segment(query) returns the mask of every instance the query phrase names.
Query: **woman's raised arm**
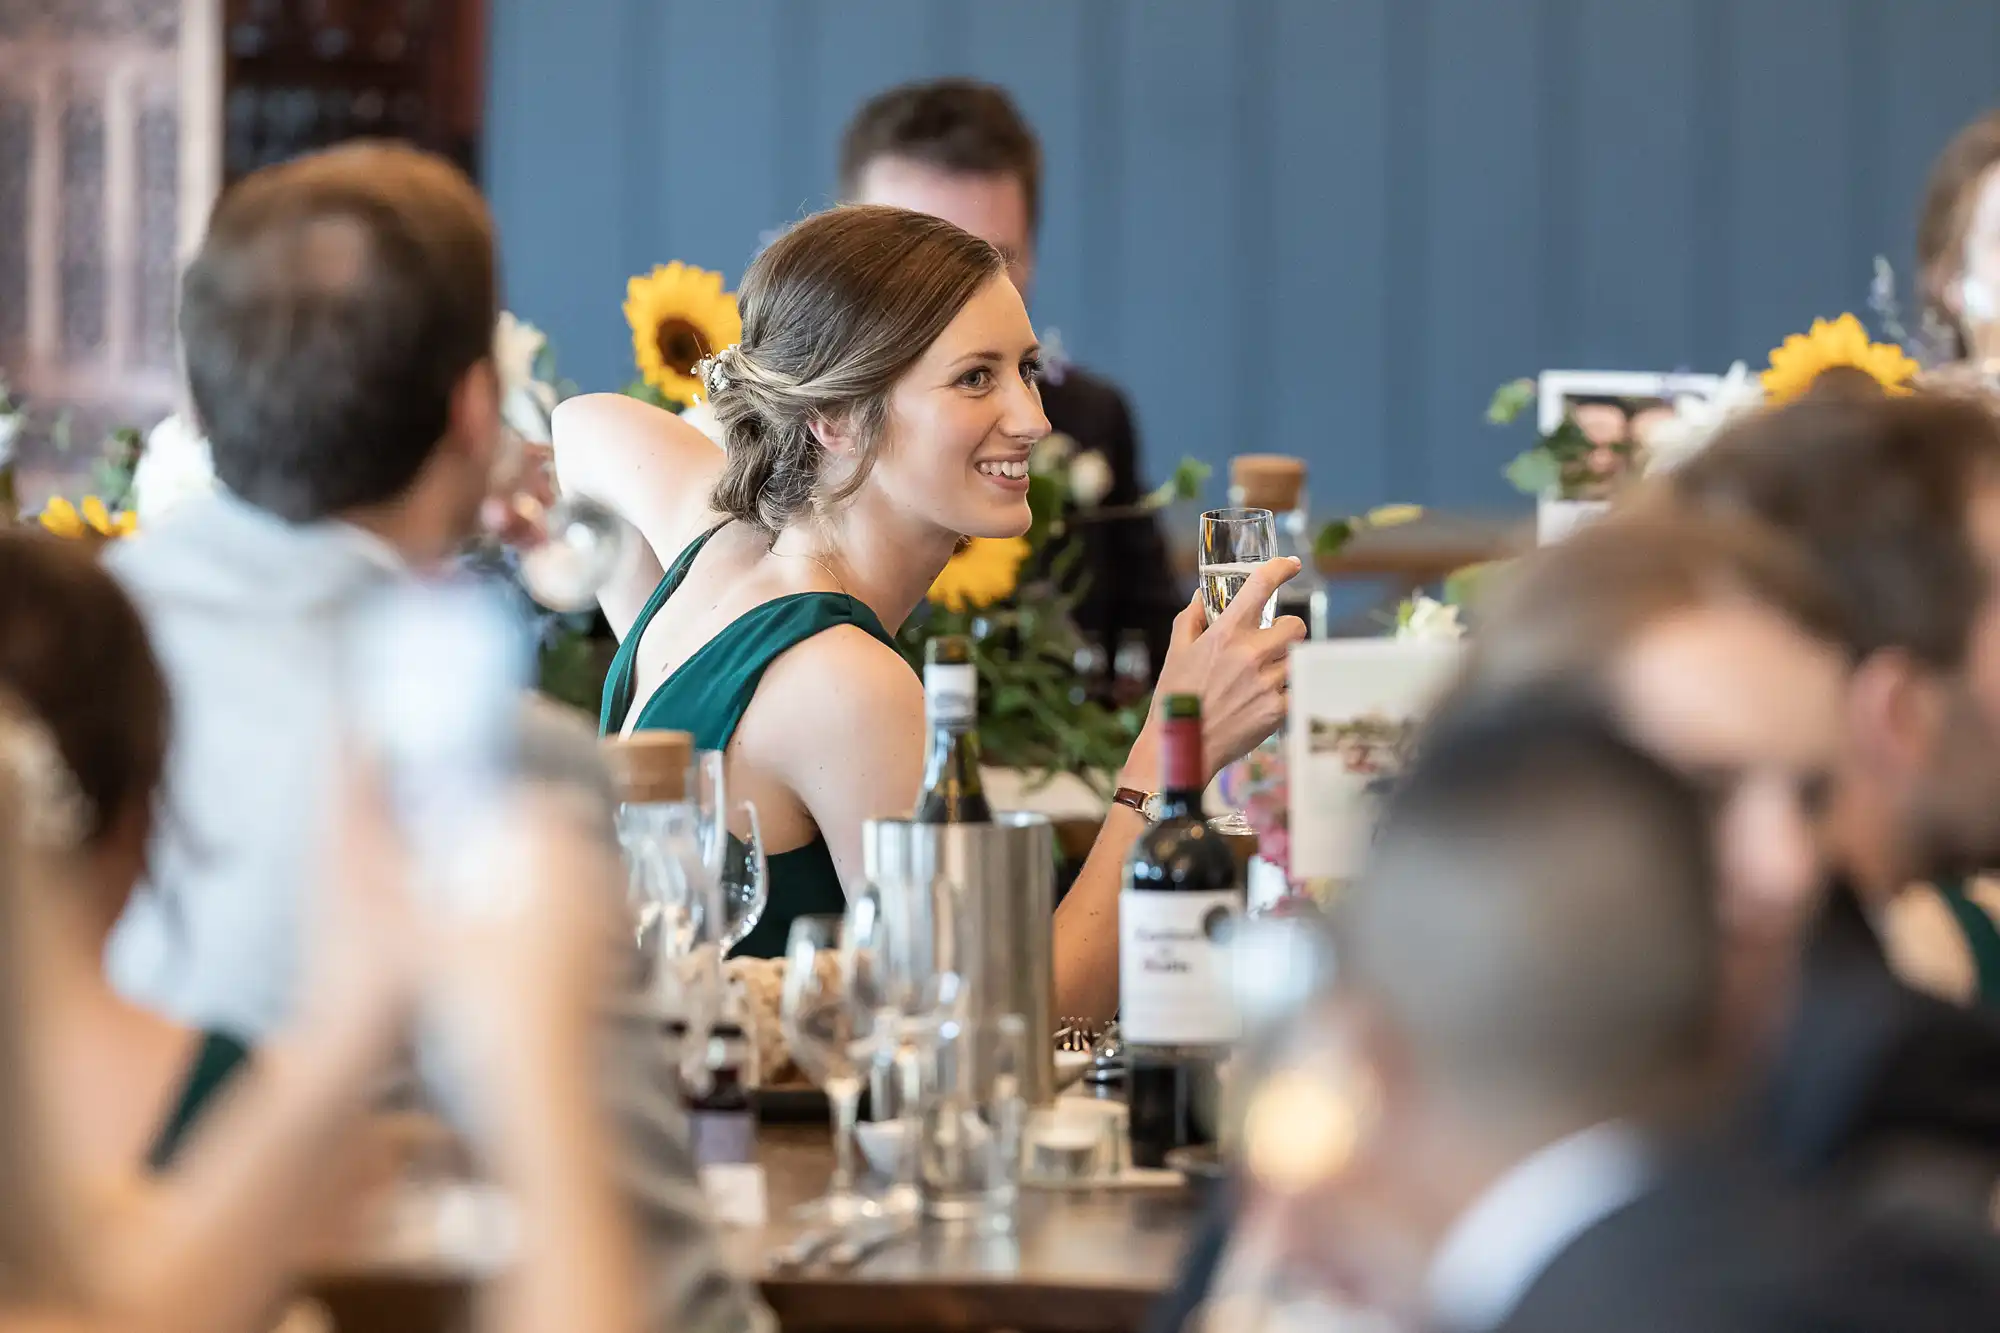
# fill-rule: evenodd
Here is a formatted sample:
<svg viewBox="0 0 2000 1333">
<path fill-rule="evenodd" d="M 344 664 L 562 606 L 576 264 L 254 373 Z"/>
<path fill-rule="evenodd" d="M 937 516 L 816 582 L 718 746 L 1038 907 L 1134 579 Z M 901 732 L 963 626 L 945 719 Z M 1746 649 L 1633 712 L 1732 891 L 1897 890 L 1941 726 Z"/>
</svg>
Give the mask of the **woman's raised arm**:
<svg viewBox="0 0 2000 1333">
<path fill-rule="evenodd" d="M 605 504 L 634 527 L 644 540 L 640 548 L 630 553 L 599 598 L 613 630 L 621 640 L 661 578 L 665 567 L 700 531 L 709 513 L 708 497 L 723 464 L 723 452 L 699 430 L 672 413 L 621 394 L 600 393 L 575 397 L 558 405 L 552 418 L 556 469 L 561 490 Z"/>
</svg>

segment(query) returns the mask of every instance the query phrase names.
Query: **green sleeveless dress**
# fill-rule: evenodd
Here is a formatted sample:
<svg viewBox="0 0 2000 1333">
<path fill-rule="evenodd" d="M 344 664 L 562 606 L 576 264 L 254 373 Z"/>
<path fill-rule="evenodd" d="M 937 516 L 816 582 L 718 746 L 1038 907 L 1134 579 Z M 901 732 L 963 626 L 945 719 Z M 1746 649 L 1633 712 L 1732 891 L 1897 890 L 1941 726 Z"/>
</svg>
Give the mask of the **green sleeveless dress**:
<svg viewBox="0 0 2000 1333">
<path fill-rule="evenodd" d="M 1983 907 L 1971 898 L 1964 881 L 1955 879 L 1937 882 L 1933 887 L 1955 919 L 1969 946 L 1977 979 L 1975 1005 L 1991 1010 L 2000 1010 L 2000 927 Z"/>
<path fill-rule="evenodd" d="M 811 592 L 783 596 L 753 608 L 719 632 L 663 680 L 642 706 L 634 728 L 689 731 L 698 750 L 726 749 L 769 664 L 781 654 L 814 635 L 839 626 L 857 626 L 893 649 L 894 641 L 868 606 L 845 594 Z M 768 901 L 758 924 L 733 952 L 736 957 L 780 957 L 784 952 L 792 921 L 800 916 L 843 913 L 847 901 L 825 839 L 816 836 L 809 844 L 768 857 Z M 600 718 L 600 735 L 616 735 L 633 701 L 636 651 L 647 627 L 669 600 L 718 526 L 694 541 L 674 560 L 619 646 L 607 676 Z M 737 865 L 746 850 L 732 839 L 731 862 Z"/>
</svg>

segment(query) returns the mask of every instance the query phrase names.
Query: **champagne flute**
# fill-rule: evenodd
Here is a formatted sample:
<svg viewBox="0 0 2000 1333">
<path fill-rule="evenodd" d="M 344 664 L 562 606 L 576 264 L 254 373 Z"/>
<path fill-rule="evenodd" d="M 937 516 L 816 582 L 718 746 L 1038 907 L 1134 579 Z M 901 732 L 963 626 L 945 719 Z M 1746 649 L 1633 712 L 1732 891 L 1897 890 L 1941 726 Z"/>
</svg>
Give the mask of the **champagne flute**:
<svg viewBox="0 0 2000 1333">
<path fill-rule="evenodd" d="M 880 1213 L 879 1205 L 855 1191 L 855 1121 L 864 1078 L 859 1060 L 866 1048 L 857 1024 L 856 1006 L 849 1004 L 841 956 L 844 928 L 842 917 L 826 915 L 796 917 L 790 929 L 780 1001 L 781 1028 L 795 1064 L 826 1093 L 834 1111 L 836 1164 L 832 1181 L 825 1196 L 804 1206 L 800 1214 L 837 1223 Z"/>
<path fill-rule="evenodd" d="M 1259 508 L 1230 508 L 1207 511 L 1201 515 L 1198 555 L 1198 573 L 1209 620 L 1212 624 L 1240 591 L 1258 566 L 1276 555 L 1276 530 L 1273 512 Z M 1275 595 L 1261 611 L 1261 624 L 1267 628 L 1274 622 Z"/>
<path fill-rule="evenodd" d="M 1215 622 L 1260 565 L 1276 556 L 1276 523 L 1272 511 L 1260 508 L 1226 508 L 1202 513 L 1198 553 L 1198 572 L 1209 622 Z M 1254 832 L 1241 812 L 1229 811 L 1209 818 L 1209 826 L 1224 835 L 1248 837 Z M 1273 624 L 1277 599 L 1275 593 L 1260 611 L 1260 624 L 1267 628 Z"/>
</svg>

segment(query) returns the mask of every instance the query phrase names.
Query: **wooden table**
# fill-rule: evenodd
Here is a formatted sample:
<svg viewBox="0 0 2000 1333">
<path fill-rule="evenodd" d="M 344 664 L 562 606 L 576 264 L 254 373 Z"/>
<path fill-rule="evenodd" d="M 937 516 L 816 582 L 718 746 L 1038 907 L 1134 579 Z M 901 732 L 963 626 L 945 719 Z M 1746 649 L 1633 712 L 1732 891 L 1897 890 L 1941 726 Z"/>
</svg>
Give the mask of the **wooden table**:
<svg viewBox="0 0 2000 1333">
<path fill-rule="evenodd" d="M 789 1213 L 825 1190 L 833 1159 L 826 1126 L 772 1125 L 759 1132 L 759 1156 L 767 1175 L 771 1224 L 759 1230 L 725 1233 L 725 1254 L 736 1271 L 756 1280 L 784 1330 L 817 1333 L 851 1330 L 1015 1331 L 1021 1333 L 1131 1333 L 1176 1276 L 1197 1214 L 1197 1202 L 1187 1190 L 1136 1189 L 1075 1192 L 1023 1190 L 1013 1236 L 976 1235 L 929 1226 L 839 1274 L 813 1270 L 778 1277 L 766 1274 L 767 1259 L 800 1233 Z"/>
<path fill-rule="evenodd" d="M 824 1192 L 832 1172 L 830 1129 L 823 1124 L 764 1124 L 758 1133 L 758 1157 L 766 1172 L 769 1223 L 761 1228 L 724 1228 L 720 1238 L 724 1260 L 743 1280 L 756 1283 L 787 1333 L 931 1331 L 938 1333 L 1132 1333 L 1176 1275 L 1197 1213 L 1197 1200 L 1185 1189 L 1138 1189 L 1067 1192 L 1023 1190 L 1012 1236 L 980 1235 L 930 1225 L 880 1250 L 851 1270 L 835 1273 L 816 1268 L 776 1277 L 769 1272 L 770 1258 L 802 1234 L 792 1212 Z M 304 1291 L 337 1328 L 381 1333 L 438 1333 L 469 1328 L 474 1277 L 462 1267 L 420 1262 L 344 1261 L 333 1253 Z"/>
<path fill-rule="evenodd" d="M 1360 531 L 1339 553 L 1317 561 L 1320 572 L 1328 578 L 1380 578 L 1404 581 L 1412 587 L 1435 581 L 1466 566 L 1520 554 L 1534 545 L 1533 520 L 1514 517 L 1431 512 L 1408 524 Z"/>
</svg>

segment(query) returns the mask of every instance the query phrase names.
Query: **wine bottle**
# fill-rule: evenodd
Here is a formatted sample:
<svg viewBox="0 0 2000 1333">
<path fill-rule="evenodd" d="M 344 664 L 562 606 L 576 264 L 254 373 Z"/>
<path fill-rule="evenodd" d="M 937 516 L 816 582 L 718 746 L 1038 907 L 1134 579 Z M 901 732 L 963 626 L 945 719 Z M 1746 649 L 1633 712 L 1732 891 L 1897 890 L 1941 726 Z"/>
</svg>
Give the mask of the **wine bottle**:
<svg viewBox="0 0 2000 1333">
<path fill-rule="evenodd" d="M 1164 702 L 1164 777 L 1160 818 L 1136 843 L 1126 863 L 1120 903 L 1120 1021 L 1127 1058 L 1132 1160 L 1136 1166 L 1160 1168 L 1172 1149 L 1214 1142 L 1218 1112 L 1216 1069 L 1229 1055 L 1240 1034 L 1229 977 L 1229 940 L 1245 909 L 1245 890 L 1227 840 L 1205 822 L 1201 806 L 1204 773 L 1199 700 L 1192 695 L 1173 695 Z"/>
<path fill-rule="evenodd" d="M 927 644 L 924 676 L 927 714 L 931 733 L 924 783 L 913 818 L 920 823 L 991 823 L 992 815 L 981 783 L 977 719 L 977 679 L 969 638 L 953 635 L 934 638 Z"/>
</svg>

